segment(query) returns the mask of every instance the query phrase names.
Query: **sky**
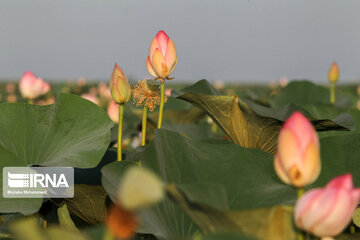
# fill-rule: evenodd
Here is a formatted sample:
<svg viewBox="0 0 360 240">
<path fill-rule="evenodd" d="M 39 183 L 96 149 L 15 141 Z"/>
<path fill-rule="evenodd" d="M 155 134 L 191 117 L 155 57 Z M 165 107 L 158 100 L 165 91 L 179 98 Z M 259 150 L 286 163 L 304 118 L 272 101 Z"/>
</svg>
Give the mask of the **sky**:
<svg viewBox="0 0 360 240">
<path fill-rule="evenodd" d="M 0 0 L 0 79 L 19 78 L 27 69 L 48 80 L 84 77 L 90 79 L 109 79 L 116 61 L 130 78 L 142 79 L 151 77 L 144 66 L 151 41 L 159 30 L 165 30 L 177 47 L 178 64 L 172 75 L 178 79 L 193 81 L 205 78 L 211 80 L 222 80 L 243 83 L 255 83 L 266 82 L 285 77 L 292 79 L 308 79 L 321 83 L 326 83 L 328 69 L 333 61 L 337 61 L 340 69 L 340 81 L 360 82 L 360 0 L 354 0 L 225 0 L 98 0 L 51 0 Z"/>
</svg>

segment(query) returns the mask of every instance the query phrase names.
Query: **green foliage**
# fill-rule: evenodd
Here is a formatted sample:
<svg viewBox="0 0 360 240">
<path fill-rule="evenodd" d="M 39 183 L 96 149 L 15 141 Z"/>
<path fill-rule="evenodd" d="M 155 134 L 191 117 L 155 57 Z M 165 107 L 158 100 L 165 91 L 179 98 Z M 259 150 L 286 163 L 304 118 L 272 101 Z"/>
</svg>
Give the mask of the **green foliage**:
<svg viewBox="0 0 360 240">
<path fill-rule="evenodd" d="M 107 148 L 110 142 L 110 129 L 113 125 L 104 111 L 94 104 L 77 96 L 68 94 L 62 94 L 54 105 L 44 106 L 31 105 L 23 103 L 6 103 L 0 104 L 0 167 L 11 166 L 31 166 L 35 165 L 46 166 L 70 166 L 82 168 L 87 168 L 94 167 L 99 163 Z M 20 212 L 26 214 L 30 214 L 36 212 L 40 207 L 42 203 L 42 199 L 6 199 L 0 196 L 0 212 Z M 2 172 L 1 170 L 0 185 L 2 184 Z"/>
<path fill-rule="evenodd" d="M 294 105 L 289 105 L 276 109 L 264 107 L 250 102 L 246 100 L 242 100 L 237 97 L 208 95 L 192 93 L 191 87 L 187 87 L 187 92 L 183 89 L 184 94 L 180 95 L 179 98 L 183 99 L 200 108 L 208 114 L 234 143 L 247 148 L 257 148 L 273 154 L 276 150 L 278 133 L 285 119 L 292 114 L 295 110 L 305 112 L 301 108 Z M 353 121 L 350 115 L 344 114 L 337 116 L 334 120 L 324 119 L 315 119 L 308 113 L 304 113 L 311 119 L 314 126 L 318 131 L 337 130 L 351 130 L 353 127 Z M 195 84 L 197 90 L 201 85 L 205 89 L 209 88 L 207 82 L 202 81 Z"/>
<path fill-rule="evenodd" d="M 307 81 L 294 81 L 284 88 L 261 88 L 223 89 L 239 96 L 224 96 L 204 79 L 190 86 L 172 93 L 165 107 L 163 129 L 156 130 L 158 111 L 148 114 L 148 143 L 147 147 L 127 148 L 124 161 L 117 162 L 112 148 L 106 152 L 110 144 L 110 130 L 116 137 L 117 130 L 101 108 L 76 96 L 68 94 L 60 95 L 55 104 L 50 106 L 39 106 L 20 103 L 10 104 L 0 104 L 0 166 L 70 166 L 89 169 L 76 170 L 75 196 L 71 199 L 49 199 L 58 215 L 57 224 L 44 229 L 40 217 L 45 219 L 43 199 L 7 199 L 0 197 L 0 213 L 17 212 L 33 216 L 25 219 L 20 213 L 0 216 L 0 236 L 27 240 L 38 239 L 103 239 L 105 235 L 104 225 L 108 204 L 118 203 L 118 191 L 122 177 L 127 169 L 139 163 L 157 174 L 165 183 L 166 199 L 153 206 L 136 212 L 140 225 L 136 232 L 143 234 L 153 234 L 157 239 L 176 240 L 218 240 L 295 239 L 296 231 L 293 221 L 293 206 L 296 200 L 296 189 L 283 183 L 275 173 L 273 165 L 279 131 L 284 121 L 295 111 L 299 111 L 309 118 L 320 135 L 322 166 L 321 174 L 315 183 L 305 189 L 323 187 L 330 179 L 345 173 L 352 173 L 355 186 L 360 187 L 358 156 L 360 156 L 360 111 L 354 108 L 357 95 L 353 90 L 337 91 L 335 107 L 329 104 L 329 93 L 327 88 Z M 138 135 L 142 111 L 129 104 L 126 108 L 124 127 L 124 139 L 132 139 Z M 359 238 L 358 234 L 342 234 L 337 239 L 349 240 Z M 205 120 L 209 116 L 222 131 L 217 130 Z M 154 239 L 149 235 L 139 235 L 134 239 Z M 358 225 L 358 214 L 354 214 L 354 222 Z M 225 134 L 231 141 L 223 140 Z"/>
</svg>

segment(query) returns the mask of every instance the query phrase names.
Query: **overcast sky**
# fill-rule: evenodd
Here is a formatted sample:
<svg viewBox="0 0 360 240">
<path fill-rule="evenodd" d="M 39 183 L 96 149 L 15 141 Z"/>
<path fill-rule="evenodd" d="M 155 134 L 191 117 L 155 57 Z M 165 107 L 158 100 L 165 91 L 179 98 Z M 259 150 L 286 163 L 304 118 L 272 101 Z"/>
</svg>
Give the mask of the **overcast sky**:
<svg viewBox="0 0 360 240">
<path fill-rule="evenodd" d="M 160 0 L 97 0 L 0 0 L 0 78 L 19 78 L 25 70 L 31 70 L 36 74 L 47 79 L 72 78 L 83 76 L 90 79 L 109 79 L 115 62 L 121 65 L 127 75 L 140 79 L 150 76 L 144 66 L 151 40 L 159 30 L 165 30 L 177 46 L 178 63 L 173 75 L 178 79 L 195 80 L 206 78 L 211 80 L 222 79 L 243 82 L 265 82 L 285 76 L 291 79 L 307 78 L 320 82 L 326 82 L 328 68 L 333 60 L 338 62 L 343 80 L 360 80 L 360 0 L 249 0 L 194 0 L 190 1 Z"/>
</svg>

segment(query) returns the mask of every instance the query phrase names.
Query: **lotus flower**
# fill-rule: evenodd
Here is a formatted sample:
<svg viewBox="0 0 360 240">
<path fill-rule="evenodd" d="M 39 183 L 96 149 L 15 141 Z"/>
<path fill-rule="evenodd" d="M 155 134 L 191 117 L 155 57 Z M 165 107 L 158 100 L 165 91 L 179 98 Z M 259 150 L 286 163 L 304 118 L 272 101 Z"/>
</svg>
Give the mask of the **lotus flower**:
<svg viewBox="0 0 360 240">
<path fill-rule="evenodd" d="M 317 135 L 311 123 L 299 112 L 295 112 L 291 116 L 285 123 L 280 131 L 278 143 L 278 150 L 275 157 L 274 165 L 277 174 L 285 183 L 300 187 L 310 184 L 316 180 L 321 170 L 320 149 Z"/>
<path fill-rule="evenodd" d="M 325 188 L 321 188 L 313 189 L 307 192 L 297 201 L 295 209 L 295 222 L 298 228 L 308 231 L 319 237 L 331 237 L 337 235 L 343 231 L 343 230 L 348 224 L 351 219 L 353 213 L 360 200 L 360 188 L 353 188 L 352 177 L 349 173 L 335 178 L 328 183 Z"/>
<path fill-rule="evenodd" d="M 131 88 L 128 82 L 128 80 L 125 74 L 121 68 L 119 67 L 117 63 L 116 62 L 110 81 L 110 88 L 112 97 L 114 101 L 120 104 L 124 104 L 128 102 L 129 102 L 131 95 Z"/>
<path fill-rule="evenodd" d="M 329 70 L 328 77 L 330 82 L 333 83 L 337 82 L 339 78 L 339 70 L 338 66 L 336 62 L 333 62 Z"/>
<path fill-rule="evenodd" d="M 20 92 L 24 99 L 25 98 L 30 99 L 34 99 L 40 96 L 45 94 L 50 90 L 50 86 L 49 83 L 45 82 L 40 78 L 37 78 L 34 74 L 29 71 L 27 71 L 20 80 L 19 87 Z"/>
<path fill-rule="evenodd" d="M 163 79 L 168 78 L 170 74 L 174 71 L 177 61 L 176 50 L 175 46 L 173 42 L 164 31 L 159 31 L 153 40 L 150 47 L 149 54 L 146 61 L 146 65 L 147 69 L 152 76 Z"/>
</svg>

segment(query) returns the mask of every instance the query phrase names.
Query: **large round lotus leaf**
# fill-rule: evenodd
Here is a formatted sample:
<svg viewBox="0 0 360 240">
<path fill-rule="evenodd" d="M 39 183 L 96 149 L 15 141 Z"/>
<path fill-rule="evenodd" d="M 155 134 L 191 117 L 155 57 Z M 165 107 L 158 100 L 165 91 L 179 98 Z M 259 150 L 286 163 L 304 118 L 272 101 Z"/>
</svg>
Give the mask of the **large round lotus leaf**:
<svg viewBox="0 0 360 240">
<path fill-rule="evenodd" d="M 75 95 L 65 94 L 61 94 L 54 105 L 43 106 L 31 105 L 23 103 L 6 103 L 0 104 L 0 167 L 19 166 L 30 166 L 34 165 L 47 166 L 67 166 L 81 168 L 88 168 L 95 167 L 101 160 L 110 142 L 110 130 L 113 125 L 105 112 L 96 105 Z M 25 214 L 29 214 L 37 211 L 42 203 L 42 199 L 12 199 L 0 197 L 0 212 L 20 212 Z M 2 172 L 1 170 L 0 184 L 2 187 Z"/>
</svg>

